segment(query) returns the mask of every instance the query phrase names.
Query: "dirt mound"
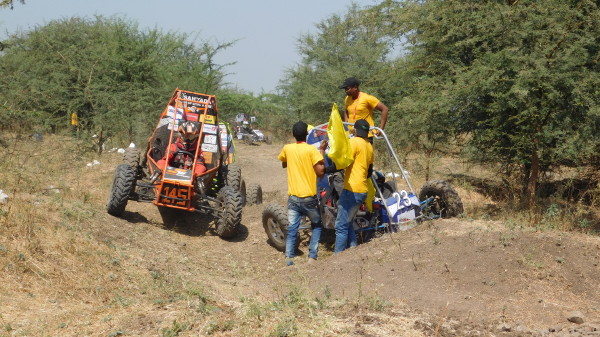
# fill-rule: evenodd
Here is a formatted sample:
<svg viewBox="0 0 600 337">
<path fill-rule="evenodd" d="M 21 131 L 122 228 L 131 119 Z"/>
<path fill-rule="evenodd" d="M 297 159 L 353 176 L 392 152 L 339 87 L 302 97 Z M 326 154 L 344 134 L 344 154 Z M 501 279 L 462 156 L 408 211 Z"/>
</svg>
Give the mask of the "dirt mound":
<svg viewBox="0 0 600 337">
<path fill-rule="evenodd" d="M 408 306 L 444 319 L 453 319 L 495 329 L 502 323 L 501 330 L 512 332 L 561 330 L 564 334 L 566 329 L 558 326 L 569 325 L 567 318 L 574 311 L 582 312 L 586 322 L 600 322 L 600 288 L 597 283 L 600 278 L 600 239 L 580 234 L 555 232 L 536 232 L 521 228 L 509 228 L 500 222 L 456 218 L 428 222 L 408 231 L 389 234 L 334 257 L 331 251 L 331 235 L 321 247 L 321 258 L 314 265 L 304 262 L 306 255 L 299 256 L 301 262 L 296 264 L 310 281 L 311 289 L 317 293 L 327 291 L 338 297 L 365 298 L 378 299 Z M 248 180 L 260 183 L 267 194 L 265 201 L 285 204 L 285 173 L 275 159 L 280 146 L 263 146 L 259 147 L 241 147 L 240 153 L 253 152 L 252 161 L 240 156 L 245 174 L 252 177 Z M 297 274 L 284 268 L 270 282 L 292 283 Z M 261 231 L 260 225 L 252 224 L 252 230 Z M 281 253 L 277 258 L 282 261 Z"/>
</svg>

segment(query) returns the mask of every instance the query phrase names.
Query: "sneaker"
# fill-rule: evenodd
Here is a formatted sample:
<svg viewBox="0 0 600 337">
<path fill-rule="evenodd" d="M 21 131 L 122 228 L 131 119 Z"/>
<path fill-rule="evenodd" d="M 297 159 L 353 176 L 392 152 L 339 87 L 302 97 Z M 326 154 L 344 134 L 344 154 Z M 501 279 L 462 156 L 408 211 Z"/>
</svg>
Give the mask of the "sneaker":
<svg viewBox="0 0 600 337">
<path fill-rule="evenodd" d="M 317 259 L 315 258 L 310 258 L 309 256 L 308 261 L 309 264 L 316 262 Z"/>
<path fill-rule="evenodd" d="M 294 263 L 292 259 L 291 258 L 287 258 L 286 261 L 285 260 L 287 266 L 291 266 L 295 264 Z"/>
</svg>

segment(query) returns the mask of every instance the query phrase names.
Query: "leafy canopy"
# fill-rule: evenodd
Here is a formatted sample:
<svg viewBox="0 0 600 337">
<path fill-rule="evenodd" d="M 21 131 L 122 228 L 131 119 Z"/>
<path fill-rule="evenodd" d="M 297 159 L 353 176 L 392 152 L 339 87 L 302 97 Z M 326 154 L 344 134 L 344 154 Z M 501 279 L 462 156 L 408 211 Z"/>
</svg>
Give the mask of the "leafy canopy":
<svg viewBox="0 0 600 337">
<path fill-rule="evenodd" d="M 99 16 L 93 19 L 71 18 L 55 21 L 26 33 L 12 35 L 4 44 L 5 48 L 0 57 L 0 85 L 3 89 L 0 95 L 4 104 L 1 113 L 9 115 L 2 123 L 13 121 L 10 117 L 35 116 L 42 117 L 42 126 L 48 129 L 56 130 L 67 127 L 72 113 L 77 113 L 83 129 L 102 129 L 112 134 L 138 141 L 144 140 L 156 123 L 157 111 L 161 111 L 174 89 L 179 87 L 194 91 L 213 93 L 221 88 L 224 80 L 223 65 L 215 64 L 214 59 L 217 52 L 231 45 L 227 43 L 214 46 L 206 42 L 191 43 L 187 34 L 164 33 L 156 29 L 141 31 L 135 23 L 118 17 L 107 18 Z M 39 127 L 40 122 L 37 118 L 21 121 Z"/>
</svg>

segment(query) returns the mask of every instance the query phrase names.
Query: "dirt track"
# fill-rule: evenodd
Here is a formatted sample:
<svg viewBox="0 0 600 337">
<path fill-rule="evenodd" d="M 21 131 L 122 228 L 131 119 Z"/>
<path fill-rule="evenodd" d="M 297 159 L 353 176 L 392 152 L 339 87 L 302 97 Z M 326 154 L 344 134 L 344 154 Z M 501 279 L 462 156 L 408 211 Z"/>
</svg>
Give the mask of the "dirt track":
<svg viewBox="0 0 600 337">
<path fill-rule="evenodd" d="M 231 240 L 223 240 L 214 233 L 214 225 L 204 216 L 181 217 L 171 228 L 166 228 L 156 207 L 151 204 L 130 202 L 123 217 L 117 218 L 106 214 L 104 204 L 116 164 L 122 160 L 116 152 L 103 155 L 100 165 L 75 171 L 65 184 L 64 197 L 46 192 L 42 197 L 21 193 L 22 205 L 34 204 L 47 211 L 40 215 L 23 207 L 14 219 L 26 218 L 28 222 L 4 224 L 10 236 L 0 238 L 0 257 L 5 263 L 0 295 L 0 336 L 105 336 L 110 335 L 155 336 L 168 331 L 179 331 L 179 336 L 212 335 L 228 336 L 285 335 L 286 323 L 296 328 L 290 335 L 373 336 L 599 336 L 600 329 L 600 238 L 571 233 L 533 231 L 510 227 L 498 221 L 473 220 L 469 218 L 470 202 L 478 199 L 474 192 L 457 189 L 464 199 L 467 217 L 429 222 L 407 231 L 389 234 L 336 256 L 332 254 L 333 235 L 324 233 L 318 262 L 310 264 L 306 260 L 307 246 L 300 244 L 301 253 L 293 267 L 285 267 L 283 255 L 268 244 L 260 219 L 266 203 L 286 204 L 286 172 L 276 159 L 282 145 L 240 145 L 237 149 L 237 159 L 246 183 L 259 183 L 263 190 L 264 204 L 244 208 L 241 233 Z M 566 320 L 574 311 L 579 311 L 584 324 L 572 323 Z M 184 330 L 177 327 L 177 322 L 188 322 Z"/>
<path fill-rule="evenodd" d="M 157 228 L 144 233 L 145 238 L 133 242 L 150 241 L 162 250 L 171 250 L 170 254 L 159 254 L 171 258 L 180 254 L 196 260 L 200 269 L 193 277 L 206 277 L 224 294 L 244 293 L 250 296 L 277 297 L 277 290 L 298 279 L 300 272 L 317 295 L 327 289 L 337 296 L 353 298 L 362 297 L 378 298 L 444 319 L 452 318 L 488 331 L 497 329 L 500 324 L 504 324 L 505 333 L 541 332 L 557 326 L 562 332 L 572 324 L 567 321 L 569 312 L 580 311 L 588 324 L 600 323 L 600 238 L 580 235 L 508 229 L 500 223 L 462 218 L 430 222 L 408 231 L 385 236 L 334 257 L 331 250 L 331 236 L 325 236 L 319 261 L 310 265 L 306 263 L 306 255 L 301 255 L 294 267 L 284 267 L 283 256 L 268 244 L 261 222 L 261 214 L 266 203 L 286 204 L 286 173 L 276 158 L 281 145 L 238 145 L 238 162 L 242 167 L 246 183 L 258 183 L 262 186 L 265 204 L 244 209 L 243 234 L 231 241 L 221 240 L 209 231 L 210 224 L 189 224 L 172 232 Z M 149 205 L 134 204 L 129 208 L 129 226 L 140 215 L 146 217 L 146 223 L 160 223 L 158 213 Z M 306 246 L 301 249 L 306 254 Z"/>
</svg>

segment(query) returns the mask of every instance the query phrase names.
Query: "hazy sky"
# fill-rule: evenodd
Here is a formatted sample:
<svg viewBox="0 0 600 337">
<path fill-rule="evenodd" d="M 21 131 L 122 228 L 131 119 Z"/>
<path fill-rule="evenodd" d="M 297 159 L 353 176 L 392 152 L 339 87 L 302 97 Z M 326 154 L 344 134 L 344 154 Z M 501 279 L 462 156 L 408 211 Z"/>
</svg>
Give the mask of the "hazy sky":
<svg viewBox="0 0 600 337">
<path fill-rule="evenodd" d="M 166 31 L 197 33 L 200 40 L 207 40 L 214 44 L 239 40 L 235 45 L 220 53 L 216 60 L 220 64 L 238 62 L 225 69 L 232 74 L 225 79 L 239 88 L 256 93 L 273 91 L 286 68 L 292 67 L 300 61 L 297 51 L 297 39 L 303 34 L 317 32 L 315 25 L 333 14 L 344 15 L 352 2 L 362 7 L 375 4 L 376 0 L 305 0 L 301 1 L 279 0 L 223 0 L 201 1 L 183 0 L 177 1 L 155 0 L 26 0 L 25 6 L 15 1 L 14 9 L 0 9 L 0 41 L 7 36 L 7 32 L 26 31 L 36 26 L 45 24 L 53 20 L 75 16 L 91 18 L 95 15 L 111 16 L 120 15 L 137 22 L 141 28 L 158 28 Z"/>
</svg>

